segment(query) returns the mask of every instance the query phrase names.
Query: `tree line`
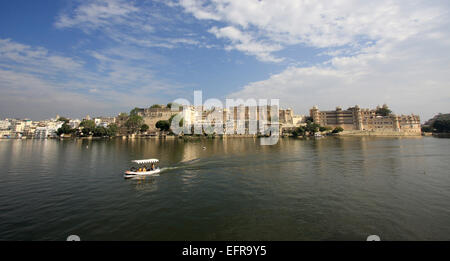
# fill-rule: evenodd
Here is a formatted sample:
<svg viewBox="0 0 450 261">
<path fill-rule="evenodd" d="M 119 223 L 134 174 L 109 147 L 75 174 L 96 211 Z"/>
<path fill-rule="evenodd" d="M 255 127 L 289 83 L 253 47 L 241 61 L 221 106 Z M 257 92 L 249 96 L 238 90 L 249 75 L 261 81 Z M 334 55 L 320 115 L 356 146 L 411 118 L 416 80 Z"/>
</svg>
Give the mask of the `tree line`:
<svg viewBox="0 0 450 261">
<path fill-rule="evenodd" d="M 450 133 L 450 114 L 441 114 L 437 116 L 436 120 L 435 120 L 428 126 L 423 126 L 422 129 L 423 132 L 445 133 Z"/>
<path fill-rule="evenodd" d="M 119 127 L 115 124 L 110 124 L 106 127 L 102 126 L 96 126 L 95 121 L 91 120 L 84 120 L 79 124 L 78 128 L 72 128 L 69 124 L 69 120 L 63 117 L 58 120 L 60 121 L 64 121 L 63 125 L 57 131 L 57 135 L 61 136 L 62 134 L 66 134 L 78 136 L 83 136 L 106 137 L 112 137 L 117 135 Z"/>
<path fill-rule="evenodd" d="M 344 129 L 341 127 L 335 127 L 334 129 L 328 126 L 322 126 L 316 123 L 314 123 L 312 117 L 307 117 L 306 120 L 306 124 L 307 125 L 298 127 L 291 131 L 291 134 L 295 137 L 302 136 L 304 137 L 309 136 L 313 136 L 316 134 L 315 133 L 328 131 L 334 134 L 341 133 Z"/>
</svg>

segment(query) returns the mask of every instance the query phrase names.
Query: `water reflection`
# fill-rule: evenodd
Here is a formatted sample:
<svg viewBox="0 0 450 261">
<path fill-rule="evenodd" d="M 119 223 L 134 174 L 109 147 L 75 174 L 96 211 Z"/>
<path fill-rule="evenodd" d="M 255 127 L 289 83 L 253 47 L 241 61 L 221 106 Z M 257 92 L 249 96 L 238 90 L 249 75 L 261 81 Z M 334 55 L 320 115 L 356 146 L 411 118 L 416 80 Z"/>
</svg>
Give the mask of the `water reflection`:
<svg viewBox="0 0 450 261">
<path fill-rule="evenodd" d="M 0 141 L 0 228 L 0 238 L 21 240 L 58 239 L 74 231 L 87 240 L 104 239 L 127 240 L 306 240 L 337 239 L 364 240 L 368 234 L 381 234 L 385 240 L 410 239 L 448 240 L 450 233 L 449 150 L 450 140 L 427 138 L 420 139 L 404 138 L 374 138 L 370 137 L 340 138 L 330 137 L 316 140 L 283 139 L 275 146 L 260 146 L 258 140 L 245 138 L 184 140 L 128 139 L 98 140 L 34 140 Z M 162 169 L 160 176 L 137 180 L 124 180 L 123 171 L 129 168 L 133 159 L 158 158 Z"/>
<path fill-rule="evenodd" d="M 127 182 L 129 182 L 133 185 L 136 191 L 145 192 L 154 192 L 158 190 L 158 186 L 157 182 L 156 177 L 147 177 L 145 178 L 140 178 L 132 179 Z"/>
</svg>

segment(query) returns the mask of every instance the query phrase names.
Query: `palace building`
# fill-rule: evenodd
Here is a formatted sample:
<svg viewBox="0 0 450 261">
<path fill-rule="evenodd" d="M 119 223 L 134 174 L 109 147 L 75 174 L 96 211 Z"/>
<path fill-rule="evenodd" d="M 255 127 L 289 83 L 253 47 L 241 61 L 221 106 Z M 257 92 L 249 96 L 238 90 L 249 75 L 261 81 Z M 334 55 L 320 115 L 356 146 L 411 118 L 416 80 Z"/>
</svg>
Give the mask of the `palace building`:
<svg viewBox="0 0 450 261">
<path fill-rule="evenodd" d="M 421 134 L 420 116 L 416 115 L 398 115 L 392 114 L 385 116 L 377 114 L 377 110 L 381 108 L 379 107 L 376 109 L 362 109 L 357 105 L 344 110 L 340 107 L 336 107 L 336 110 L 328 111 L 320 111 L 318 107 L 314 106 L 310 111 L 310 115 L 314 122 L 322 126 L 341 127 L 347 131 L 364 131 L 387 132 L 401 132 L 413 134 Z M 387 109 L 387 105 L 383 105 L 382 108 Z"/>
</svg>

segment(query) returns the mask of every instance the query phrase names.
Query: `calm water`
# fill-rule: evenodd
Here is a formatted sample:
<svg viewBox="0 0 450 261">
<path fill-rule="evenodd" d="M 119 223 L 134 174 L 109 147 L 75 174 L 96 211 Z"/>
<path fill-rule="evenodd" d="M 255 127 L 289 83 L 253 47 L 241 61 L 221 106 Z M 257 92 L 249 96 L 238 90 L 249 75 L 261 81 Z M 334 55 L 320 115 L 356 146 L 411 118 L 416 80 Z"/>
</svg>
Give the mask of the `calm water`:
<svg viewBox="0 0 450 261">
<path fill-rule="evenodd" d="M 0 140 L 0 240 L 65 240 L 68 235 L 77 234 L 84 240 L 365 240 L 368 235 L 377 234 L 384 240 L 450 240 L 450 139 L 422 138 L 328 138 L 317 140 L 282 139 L 276 146 L 260 146 L 257 139 L 200 140 L 196 141 L 120 140 L 95 141 L 81 140 L 58 141 L 54 140 Z M 123 179 L 122 174 L 132 159 L 160 158 L 163 171 L 159 176 L 143 181 Z"/>
</svg>

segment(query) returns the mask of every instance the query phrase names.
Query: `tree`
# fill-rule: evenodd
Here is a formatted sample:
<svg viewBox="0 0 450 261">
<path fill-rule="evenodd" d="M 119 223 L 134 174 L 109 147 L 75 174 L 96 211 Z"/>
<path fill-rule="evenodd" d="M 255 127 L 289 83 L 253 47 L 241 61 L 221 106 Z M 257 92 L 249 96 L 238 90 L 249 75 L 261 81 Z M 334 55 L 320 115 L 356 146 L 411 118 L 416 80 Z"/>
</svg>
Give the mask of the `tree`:
<svg viewBox="0 0 450 261">
<path fill-rule="evenodd" d="M 106 132 L 107 130 L 107 136 L 111 137 L 116 136 L 116 135 L 118 131 L 118 126 L 115 124 L 110 124 L 107 129 Z"/>
<path fill-rule="evenodd" d="M 67 118 L 63 117 L 59 117 L 58 121 L 63 121 L 61 122 L 69 123 L 70 120 Z"/>
<path fill-rule="evenodd" d="M 430 126 L 422 126 L 421 129 L 422 132 L 432 132 L 433 130 L 434 129 Z"/>
<path fill-rule="evenodd" d="M 301 136 L 305 136 L 306 132 L 306 128 L 303 126 L 299 126 L 301 127 L 296 128 L 292 133 L 294 137 Z"/>
<path fill-rule="evenodd" d="M 57 131 L 57 135 L 59 135 L 59 136 L 63 134 L 70 134 L 74 132 L 74 130 L 66 123 L 64 123 Z"/>
<path fill-rule="evenodd" d="M 173 107 L 179 108 L 179 107 L 183 105 L 176 103 L 171 103 L 173 102 L 169 103 L 166 105 L 166 106 L 171 109 Z"/>
<path fill-rule="evenodd" d="M 141 110 L 139 108 L 135 107 L 134 109 L 130 111 L 130 116 L 137 115 L 139 114 L 137 113 Z"/>
<path fill-rule="evenodd" d="M 437 119 L 433 124 L 433 128 L 437 131 L 435 132 L 441 133 L 446 132 L 450 132 L 450 120 L 448 119 Z"/>
<path fill-rule="evenodd" d="M 161 108 L 161 105 L 157 104 L 155 104 L 150 107 L 151 108 Z"/>
<path fill-rule="evenodd" d="M 335 127 L 332 132 L 333 133 L 335 133 L 336 134 L 341 132 L 345 130 L 341 127 Z"/>
<path fill-rule="evenodd" d="M 312 123 L 313 122 L 313 118 L 309 116 L 308 115 L 305 119 L 305 122 L 308 123 L 308 122 Z"/>
<path fill-rule="evenodd" d="M 105 127 L 101 126 L 97 126 L 94 130 L 93 132 L 93 136 L 98 137 L 102 137 L 107 136 L 107 129 Z"/>
<path fill-rule="evenodd" d="M 141 127 L 143 123 L 144 122 L 142 117 L 137 115 L 130 115 L 125 123 L 125 125 L 131 133 L 136 133 Z"/>
<path fill-rule="evenodd" d="M 391 114 L 392 112 L 385 103 L 381 108 L 377 108 L 376 113 L 376 115 L 385 116 L 387 116 Z"/>
<path fill-rule="evenodd" d="M 96 127 L 96 125 L 94 121 L 92 120 L 84 120 L 80 123 L 79 127 L 83 128 L 82 129 L 82 133 L 86 135 L 88 135 L 92 133 Z"/>
<path fill-rule="evenodd" d="M 120 113 L 118 116 L 118 120 L 121 121 L 126 121 L 128 118 L 128 114 L 126 113 Z"/>
<path fill-rule="evenodd" d="M 332 128 L 328 126 L 320 126 L 319 129 L 320 132 L 328 131 L 332 130 Z"/>
<path fill-rule="evenodd" d="M 184 118 L 182 117 L 179 122 L 179 127 L 183 127 L 184 122 Z M 179 114 L 175 114 L 170 117 L 168 123 L 169 121 L 170 126 L 171 126 L 173 118 L 177 115 Z"/>
<path fill-rule="evenodd" d="M 144 132 L 148 131 L 149 127 L 147 124 L 143 124 L 141 127 L 140 131 L 143 132 Z"/>
<path fill-rule="evenodd" d="M 170 122 L 166 120 L 162 120 L 158 121 L 155 125 L 155 127 L 161 130 L 162 131 L 169 131 L 170 129 Z"/>
<path fill-rule="evenodd" d="M 305 127 L 306 132 L 308 132 L 314 134 L 319 131 L 320 125 L 316 124 L 317 123 L 307 122 L 306 129 Z"/>
</svg>

